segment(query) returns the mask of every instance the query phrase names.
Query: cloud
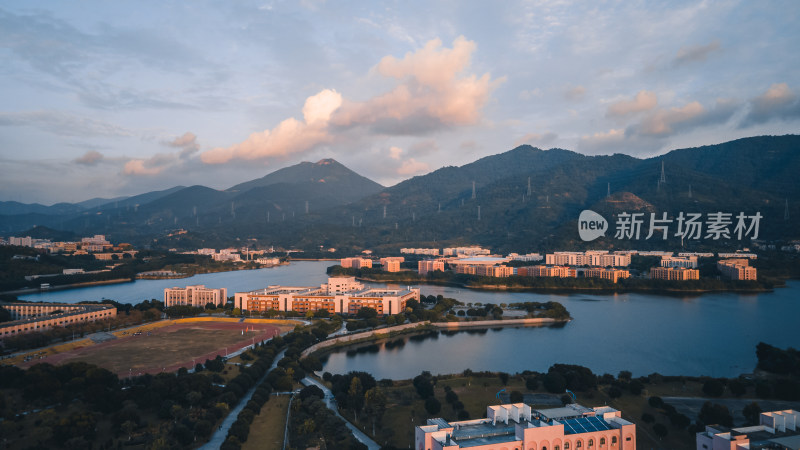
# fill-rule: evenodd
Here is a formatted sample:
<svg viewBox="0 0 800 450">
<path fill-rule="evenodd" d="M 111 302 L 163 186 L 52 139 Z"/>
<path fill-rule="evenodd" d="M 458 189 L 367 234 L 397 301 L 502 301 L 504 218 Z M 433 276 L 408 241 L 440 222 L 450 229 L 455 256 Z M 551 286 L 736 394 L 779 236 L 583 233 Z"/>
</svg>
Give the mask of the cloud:
<svg viewBox="0 0 800 450">
<path fill-rule="evenodd" d="M 190 132 L 187 132 L 171 141 L 165 142 L 167 146 L 181 149 L 180 155 L 181 159 L 190 156 L 199 150 L 199 146 L 196 135 Z"/>
<path fill-rule="evenodd" d="M 139 159 L 133 159 L 126 162 L 123 168 L 123 175 L 146 175 L 151 176 L 160 174 L 166 167 L 166 165 L 152 165 L 149 160 Z"/>
<path fill-rule="evenodd" d="M 80 137 L 97 136 L 133 136 L 132 132 L 122 127 L 97 120 L 57 111 L 31 111 L 27 112 L 6 112 L 0 113 L 0 126 L 30 126 L 60 136 L 76 136 Z"/>
<path fill-rule="evenodd" d="M 428 155 L 436 152 L 440 149 L 436 141 L 432 139 L 427 139 L 414 143 L 409 149 L 409 154 L 415 156 L 419 156 Z"/>
<path fill-rule="evenodd" d="M 789 87 L 787 83 L 775 83 L 770 86 L 766 92 L 752 99 L 749 103 L 749 110 L 739 126 L 744 127 L 752 125 L 764 123 L 773 120 L 787 120 L 800 117 L 800 100 L 793 90 Z"/>
<path fill-rule="evenodd" d="M 654 111 L 645 116 L 640 123 L 628 127 L 626 133 L 630 135 L 638 135 L 656 137 L 669 136 L 679 131 L 683 131 L 705 125 L 723 123 L 729 120 L 738 107 L 738 103 L 732 100 L 720 99 L 715 104 L 713 108 L 709 110 L 697 101 L 690 102 L 681 107 L 663 108 Z"/>
<path fill-rule="evenodd" d="M 395 146 L 391 146 L 389 150 L 389 154 L 390 158 L 397 160 L 399 160 L 403 152 L 404 151 L 400 148 Z"/>
<path fill-rule="evenodd" d="M 417 161 L 413 158 L 409 158 L 409 159 L 403 162 L 400 168 L 398 168 L 397 172 L 399 175 L 408 176 L 416 175 L 422 173 L 427 173 L 430 169 L 429 165 L 423 162 Z"/>
<path fill-rule="evenodd" d="M 525 144 L 533 145 L 538 146 L 546 146 L 554 141 L 558 136 L 556 133 L 548 132 L 543 134 L 533 133 L 529 133 L 516 140 L 514 144 L 515 147 Z"/>
<path fill-rule="evenodd" d="M 564 95 L 566 99 L 573 101 L 577 101 L 583 99 L 586 92 L 586 89 L 582 86 L 575 86 L 565 91 Z"/>
<path fill-rule="evenodd" d="M 342 104 L 342 96 L 334 90 L 326 89 L 306 99 L 303 111 L 304 120 L 300 121 L 294 118 L 286 119 L 273 129 L 251 134 L 245 141 L 227 148 L 220 147 L 201 153 L 201 160 L 208 164 L 220 164 L 228 162 L 234 159 L 247 160 L 255 160 L 273 158 L 282 158 L 294 154 L 305 152 L 321 144 L 329 142 L 334 138 L 328 131 L 328 126 L 331 116 Z"/>
<path fill-rule="evenodd" d="M 606 117 L 620 117 L 639 112 L 648 111 L 656 107 L 658 102 L 657 99 L 656 94 L 650 91 L 642 90 L 631 100 L 624 100 L 613 103 L 609 106 L 606 113 Z"/>
<path fill-rule="evenodd" d="M 374 69 L 379 75 L 399 80 L 399 84 L 392 90 L 363 102 L 345 102 L 332 119 L 333 123 L 341 127 L 369 126 L 373 132 L 388 134 L 414 135 L 452 126 L 475 124 L 480 120 L 482 109 L 487 102 L 491 92 L 504 78 L 492 80 L 490 75 L 463 74 L 469 65 L 472 54 L 476 48 L 476 44 L 460 35 L 453 43 L 453 48 L 444 48 L 440 39 L 431 40 L 415 53 L 409 52 L 401 59 L 390 56 L 384 57 Z"/>
<path fill-rule="evenodd" d="M 720 50 L 720 42 L 716 40 L 706 45 L 686 46 L 680 48 L 672 62 L 673 66 L 678 66 L 694 62 L 701 62 L 706 60 L 711 54 Z"/>
<path fill-rule="evenodd" d="M 93 150 L 88 151 L 82 156 L 72 161 L 75 163 L 90 166 L 96 165 L 104 159 L 104 155 L 100 152 Z"/>
<path fill-rule="evenodd" d="M 492 80 L 488 73 L 480 76 L 465 73 L 476 45 L 462 36 L 454 40 L 452 48 L 445 48 L 439 39 L 431 40 L 416 52 L 409 52 L 402 59 L 387 55 L 373 68 L 373 72 L 387 78 L 397 80 L 395 87 L 389 91 L 363 101 L 346 100 L 336 90 L 326 89 L 307 99 L 303 108 L 303 121 L 293 118 L 285 119 L 272 129 L 254 133 L 241 143 L 228 147 L 218 147 L 201 154 L 201 160 L 208 164 L 220 164 L 235 160 L 260 160 L 285 157 L 310 151 L 320 145 L 332 143 L 355 129 L 366 129 L 371 133 L 397 135 L 420 135 L 447 127 L 476 124 L 480 119 L 482 109 L 487 102 L 491 91 L 505 79 Z"/>
<path fill-rule="evenodd" d="M 612 129 L 607 132 L 599 132 L 581 137 L 579 141 L 579 149 L 589 152 L 605 152 L 610 149 L 620 146 L 625 140 L 626 134 L 624 129 Z"/>
</svg>

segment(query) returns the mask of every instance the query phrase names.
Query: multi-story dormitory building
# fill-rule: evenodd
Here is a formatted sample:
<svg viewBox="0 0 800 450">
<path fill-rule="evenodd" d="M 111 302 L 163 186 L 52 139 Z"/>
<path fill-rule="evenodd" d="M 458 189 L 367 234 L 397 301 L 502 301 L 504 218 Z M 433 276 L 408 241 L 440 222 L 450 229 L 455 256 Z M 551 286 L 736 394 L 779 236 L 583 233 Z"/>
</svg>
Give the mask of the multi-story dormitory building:
<svg viewBox="0 0 800 450">
<path fill-rule="evenodd" d="M 115 318 L 117 314 L 116 308 L 110 305 L 84 304 L 36 303 L 3 303 L 2 306 L 11 313 L 12 321 L 0 324 L 0 338 L 3 338 L 33 331 L 42 331 L 57 326 L 62 327 L 79 323 L 91 322 L 101 320 L 107 320 Z"/>
<path fill-rule="evenodd" d="M 699 270 L 682 267 L 654 267 L 650 269 L 650 278 L 654 279 L 678 281 L 697 280 L 699 279 Z"/>
<path fill-rule="evenodd" d="M 732 280 L 757 280 L 757 269 L 749 265 L 749 260 L 744 258 L 735 258 L 733 259 L 724 259 L 717 262 L 717 268 L 724 276 Z"/>
<path fill-rule="evenodd" d="M 227 288 L 213 289 L 207 288 L 203 285 L 192 285 L 184 288 L 173 287 L 164 289 L 164 301 L 165 307 L 179 306 L 205 307 L 207 303 L 212 303 L 216 306 L 224 306 L 227 301 Z"/>
<path fill-rule="evenodd" d="M 544 262 L 548 265 L 558 265 L 575 266 L 624 267 L 630 265 L 631 257 L 630 253 L 610 253 L 607 251 L 588 251 L 584 252 L 555 252 L 551 254 L 546 254 Z"/>
<path fill-rule="evenodd" d="M 440 418 L 428 419 L 426 425 L 415 426 L 415 449 L 434 450 L 454 450 L 468 448 L 472 450 L 607 450 L 634 450 L 636 446 L 636 425 L 622 418 L 619 410 L 606 406 L 588 408 L 574 403 L 561 408 L 536 410 L 523 403 L 487 406 L 487 418 L 481 419 L 452 422 Z"/>
<path fill-rule="evenodd" d="M 295 287 L 271 286 L 265 289 L 235 294 L 235 307 L 245 311 L 263 312 L 273 309 L 279 311 L 292 311 L 302 313 L 324 309 L 331 313 L 356 314 L 361 307 L 374 308 L 380 315 L 397 314 L 405 309 L 407 301 L 412 300 L 419 301 L 420 292 L 418 288 L 395 289 L 385 288 L 374 289 L 365 287 L 362 283 L 357 282 L 354 277 L 330 277 L 327 283 L 317 287 Z"/>
</svg>

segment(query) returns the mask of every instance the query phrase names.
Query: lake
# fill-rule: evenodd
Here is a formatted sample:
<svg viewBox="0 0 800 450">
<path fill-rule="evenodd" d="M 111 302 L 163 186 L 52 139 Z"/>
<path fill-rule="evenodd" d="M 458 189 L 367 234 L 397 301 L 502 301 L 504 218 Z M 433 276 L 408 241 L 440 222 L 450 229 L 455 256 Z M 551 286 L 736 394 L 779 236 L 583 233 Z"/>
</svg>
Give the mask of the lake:
<svg viewBox="0 0 800 450">
<path fill-rule="evenodd" d="M 800 317 L 800 281 L 789 281 L 786 288 L 759 294 L 716 293 L 699 296 L 669 296 L 632 293 L 601 295 L 579 293 L 561 294 L 479 291 L 437 286 L 422 286 L 422 294 L 451 296 L 467 303 L 500 303 L 559 301 L 568 309 L 574 320 L 562 327 L 507 328 L 479 333 L 463 332 L 418 340 L 405 339 L 405 345 L 387 348 L 382 343 L 377 352 L 348 352 L 344 349 L 331 354 L 324 363 L 324 370 L 336 373 L 358 370 L 370 372 L 377 378 L 408 379 L 427 369 L 433 373 L 457 373 L 465 369 L 516 372 L 524 370 L 546 371 L 554 363 L 579 364 L 590 368 L 596 373 L 616 373 L 628 369 L 636 376 L 657 372 L 667 375 L 704 375 L 729 377 L 751 372 L 756 365 L 755 346 L 760 341 L 779 347 L 800 347 L 797 322 Z M 229 294 L 263 288 L 270 284 L 310 286 L 326 282 L 325 270 L 333 261 L 308 261 L 273 268 L 206 274 L 178 280 L 139 280 L 129 283 L 41 293 L 21 296 L 24 300 L 66 302 L 112 299 L 122 302 L 136 303 L 151 298 L 162 299 L 164 287 L 202 284 L 214 288 L 226 287 Z"/>
</svg>

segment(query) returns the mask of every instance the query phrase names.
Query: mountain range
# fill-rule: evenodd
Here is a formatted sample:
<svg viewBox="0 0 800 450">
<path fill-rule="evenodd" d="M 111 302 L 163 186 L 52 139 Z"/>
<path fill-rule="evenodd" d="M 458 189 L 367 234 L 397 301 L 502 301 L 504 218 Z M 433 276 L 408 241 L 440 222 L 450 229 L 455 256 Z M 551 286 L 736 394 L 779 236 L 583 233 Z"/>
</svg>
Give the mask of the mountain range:
<svg viewBox="0 0 800 450">
<path fill-rule="evenodd" d="M 82 234 L 107 234 L 116 242 L 187 248 L 229 245 L 238 242 L 310 249 L 329 247 L 349 249 L 436 245 L 479 244 L 501 251 L 530 251 L 556 248 L 586 248 L 587 244 L 579 240 L 576 225 L 581 210 L 592 209 L 611 220 L 622 212 L 667 213 L 672 219 L 680 212 L 761 214 L 760 239 L 792 240 L 800 238 L 800 210 L 797 203 L 800 186 L 795 177 L 800 170 L 800 135 L 749 137 L 716 145 L 675 150 L 654 158 L 640 159 L 625 155 L 589 156 L 563 149 L 543 150 L 525 145 L 457 167 L 445 167 L 386 188 L 356 173 L 332 159 L 297 164 L 221 191 L 202 186 L 177 187 L 127 198 L 95 199 L 75 204 L 31 205 L 0 201 L 0 234 L 35 235 L 34 225 Z M 662 240 L 619 241 L 610 233 L 589 245 L 593 248 L 660 248 L 666 246 Z M 747 247 L 748 242 L 733 240 L 682 242 L 670 235 L 670 245 L 682 245 L 688 249 Z M 177 228 L 188 232 L 175 235 Z"/>
</svg>

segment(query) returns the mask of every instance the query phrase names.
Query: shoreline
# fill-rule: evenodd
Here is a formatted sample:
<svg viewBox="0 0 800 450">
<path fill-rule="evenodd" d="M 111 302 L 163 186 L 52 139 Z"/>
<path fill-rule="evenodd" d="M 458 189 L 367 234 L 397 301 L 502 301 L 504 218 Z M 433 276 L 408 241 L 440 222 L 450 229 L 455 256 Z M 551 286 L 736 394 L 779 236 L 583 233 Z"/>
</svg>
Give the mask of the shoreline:
<svg viewBox="0 0 800 450">
<path fill-rule="evenodd" d="M 398 280 L 384 280 L 367 277 L 355 277 L 360 281 L 390 284 L 413 284 L 439 286 L 448 286 L 474 290 L 491 291 L 527 292 L 540 293 L 591 293 L 601 295 L 609 295 L 623 293 L 634 293 L 660 295 L 689 295 L 698 296 L 710 293 L 725 293 L 754 294 L 774 292 L 775 288 L 741 289 L 743 288 L 719 289 L 666 289 L 662 288 L 650 289 L 594 287 L 582 287 L 576 286 L 566 287 L 562 286 L 546 287 L 510 286 L 492 284 L 467 284 L 449 281 L 423 280 L 416 279 Z M 786 287 L 785 283 L 774 287 Z"/>
<path fill-rule="evenodd" d="M 63 290 L 112 284 L 130 283 L 134 281 L 128 278 L 127 278 L 119 278 L 121 279 L 104 280 L 92 281 L 61 285 L 52 286 L 48 289 L 34 288 L 26 288 L 0 292 L 0 294 L 24 294 L 37 293 L 58 290 Z"/>
</svg>

